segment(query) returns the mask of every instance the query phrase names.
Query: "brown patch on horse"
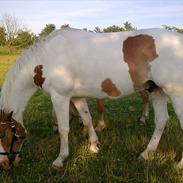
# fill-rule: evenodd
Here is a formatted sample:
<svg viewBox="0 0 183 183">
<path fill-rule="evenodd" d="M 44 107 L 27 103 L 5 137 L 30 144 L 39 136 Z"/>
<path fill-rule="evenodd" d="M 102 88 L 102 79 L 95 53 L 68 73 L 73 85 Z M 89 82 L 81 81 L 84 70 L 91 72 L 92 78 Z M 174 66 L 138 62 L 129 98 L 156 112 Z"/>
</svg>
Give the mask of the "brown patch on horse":
<svg viewBox="0 0 183 183">
<path fill-rule="evenodd" d="M 120 96 L 121 93 L 114 83 L 113 83 L 111 79 L 106 79 L 102 82 L 101 87 L 102 87 L 102 91 L 103 91 L 108 94 L 108 95 L 112 97 L 116 97 Z"/>
<path fill-rule="evenodd" d="M 35 75 L 34 78 L 34 82 L 37 86 L 42 88 L 43 82 L 44 84 L 45 78 L 41 75 L 43 75 L 43 70 L 42 72 L 43 66 L 44 65 L 37 65 L 34 70 Z"/>
<path fill-rule="evenodd" d="M 150 70 L 150 64 L 148 64 L 158 57 L 158 55 L 156 52 L 156 48 L 154 40 L 152 36 L 141 34 L 142 35 L 132 36 L 127 38 L 123 43 L 123 47 L 124 61 L 128 64 L 129 68 L 129 72 L 132 80 L 134 84 L 134 88 L 137 89 L 138 89 L 142 86 L 144 79 L 148 77 L 148 74 Z"/>
</svg>

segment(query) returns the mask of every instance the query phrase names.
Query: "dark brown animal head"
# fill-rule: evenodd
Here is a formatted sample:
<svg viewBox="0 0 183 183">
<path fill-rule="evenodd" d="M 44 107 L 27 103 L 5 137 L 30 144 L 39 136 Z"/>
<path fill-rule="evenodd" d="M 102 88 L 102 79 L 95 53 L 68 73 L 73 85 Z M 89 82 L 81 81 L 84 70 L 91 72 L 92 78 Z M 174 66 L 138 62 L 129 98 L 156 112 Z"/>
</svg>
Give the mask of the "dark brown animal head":
<svg viewBox="0 0 183 183">
<path fill-rule="evenodd" d="M 0 163 L 3 167 L 4 170 L 8 170 L 10 169 L 9 162 L 8 158 L 11 153 L 20 152 L 24 140 L 26 136 L 26 131 L 24 127 L 22 125 L 12 118 L 12 116 L 13 112 L 8 113 L 8 114 L 2 111 L 0 111 Z M 13 164 L 16 165 L 17 165 L 18 162 L 17 162 L 19 158 L 17 153 L 15 157 L 14 155 Z M 8 153 L 4 155 L 2 153 Z"/>
</svg>

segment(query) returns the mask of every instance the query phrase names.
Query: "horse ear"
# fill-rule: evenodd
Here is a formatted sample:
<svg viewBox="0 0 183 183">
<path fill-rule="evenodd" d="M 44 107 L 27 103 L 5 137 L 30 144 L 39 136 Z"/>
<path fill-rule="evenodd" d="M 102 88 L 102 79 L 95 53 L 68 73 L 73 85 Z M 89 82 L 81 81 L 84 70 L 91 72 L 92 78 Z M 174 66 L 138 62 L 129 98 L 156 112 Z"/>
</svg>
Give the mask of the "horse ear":
<svg viewBox="0 0 183 183">
<path fill-rule="evenodd" d="M 8 119 L 11 119 L 12 115 L 13 115 L 13 111 L 11 111 L 8 115 Z"/>
</svg>

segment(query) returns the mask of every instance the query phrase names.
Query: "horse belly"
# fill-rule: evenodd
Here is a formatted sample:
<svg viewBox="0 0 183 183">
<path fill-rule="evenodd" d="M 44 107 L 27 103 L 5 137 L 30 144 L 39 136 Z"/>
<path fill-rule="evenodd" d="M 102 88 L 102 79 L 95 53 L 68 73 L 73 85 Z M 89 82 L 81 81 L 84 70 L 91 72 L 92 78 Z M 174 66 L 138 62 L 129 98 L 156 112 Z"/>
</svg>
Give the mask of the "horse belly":
<svg viewBox="0 0 183 183">
<path fill-rule="evenodd" d="M 119 98 L 124 97 L 134 92 L 134 88 L 129 74 L 127 65 L 124 63 L 122 63 L 122 61 L 115 65 L 115 61 L 114 60 L 112 64 L 110 61 L 107 65 L 103 66 L 99 64 L 95 68 L 89 67 L 87 70 L 86 65 L 83 70 L 79 69 L 80 71 L 74 81 L 73 96 L 77 97 L 81 96 L 97 98 Z"/>
</svg>

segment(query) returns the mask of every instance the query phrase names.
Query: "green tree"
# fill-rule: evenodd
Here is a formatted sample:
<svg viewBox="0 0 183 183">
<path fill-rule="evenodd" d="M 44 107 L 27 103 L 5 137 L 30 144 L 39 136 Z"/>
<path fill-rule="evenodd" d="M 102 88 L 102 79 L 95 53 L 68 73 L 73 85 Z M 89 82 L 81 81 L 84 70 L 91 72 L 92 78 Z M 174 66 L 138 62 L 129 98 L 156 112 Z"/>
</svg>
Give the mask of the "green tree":
<svg viewBox="0 0 183 183">
<path fill-rule="evenodd" d="M 164 28 L 168 30 L 175 31 L 183 34 L 183 29 L 182 28 L 178 28 L 174 26 L 171 26 L 163 25 Z"/>
<path fill-rule="evenodd" d="M 96 28 L 95 26 L 94 32 L 99 33 L 103 32 L 102 31 L 98 26 Z"/>
<path fill-rule="evenodd" d="M 62 24 L 60 28 L 62 29 L 63 28 L 69 28 L 70 27 L 69 24 L 64 24 L 63 25 Z"/>
<path fill-rule="evenodd" d="M 114 25 L 110 26 L 106 28 L 103 29 L 103 32 L 118 32 L 125 31 L 123 27 L 115 26 L 117 25 Z"/>
<path fill-rule="evenodd" d="M 130 24 L 127 20 L 123 25 L 124 26 L 119 27 L 121 26 L 113 25 L 106 28 L 104 28 L 102 32 L 117 32 L 132 31 L 137 29 L 131 25 L 131 22 Z M 98 27 L 97 30 L 98 32 Z M 100 31 L 100 28 L 99 29 Z"/>
<path fill-rule="evenodd" d="M 0 20 L 0 22 L 1 28 L 2 26 L 5 30 L 6 36 L 6 43 L 9 49 L 10 54 L 12 51 L 11 47 L 19 31 L 24 29 L 24 28 L 21 22 L 18 18 L 13 15 L 6 13 L 2 15 L 1 14 Z"/>
<path fill-rule="evenodd" d="M 31 45 L 35 41 L 36 37 L 33 33 L 31 33 L 28 31 L 23 31 L 19 32 L 13 44 L 14 45 L 24 48 L 25 48 Z"/>
<path fill-rule="evenodd" d="M 56 26 L 53 24 L 47 24 L 44 29 L 43 29 L 39 35 L 41 37 L 45 37 L 46 36 L 56 29 Z"/>
<path fill-rule="evenodd" d="M 127 31 L 132 31 L 137 29 L 135 28 L 131 25 L 131 22 L 130 24 L 127 20 L 124 24 L 124 30 Z"/>
<path fill-rule="evenodd" d="M 6 36 L 5 29 L 2 27 L 0 27 L 0 46 L 5 45 L 6 41 Z"/>
</svg>

